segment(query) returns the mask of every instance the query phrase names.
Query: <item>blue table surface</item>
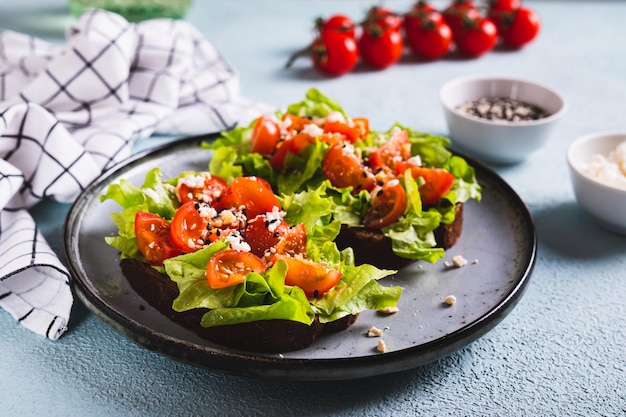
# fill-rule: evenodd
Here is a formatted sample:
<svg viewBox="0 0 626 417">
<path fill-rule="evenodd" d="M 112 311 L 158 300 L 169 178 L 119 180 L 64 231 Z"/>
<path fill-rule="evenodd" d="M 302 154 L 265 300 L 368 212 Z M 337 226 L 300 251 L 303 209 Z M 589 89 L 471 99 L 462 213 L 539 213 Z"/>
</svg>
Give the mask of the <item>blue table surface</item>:
<svg viewBox="0 0 626 417">
<path fill-rule="evenodd" d="M 374 129 L 384 130 L 397 121 L 419 130 L 446 135 L 447 131 L 437 92 L 447 80 L 467 74 L 492 74 L 532 79 L 556 88 L 566 97 L 570 107 L 548 146 L 519 165 L 493 167 L 526 202 L 535 220 L 538 238 L 538 259 L 529 287 L 517 307 L 493 330 L 462 349 L 422 367 L 404 372 L 350 381 L 318 382 L 268 381 L 211 372 L 152 353 L 115 332 L 76 300 L 69 331 L 54 343 L 19 326 L 8 313 L 0 310 L 0 416 L 78 416 L 331 415 L 341 416 L 390 415 L 528 416 L 551 415 L 602 416 L 626 415 L 626 238 L 600 229 L 575 201 L 565 160 L 566 147 L 577 137 L 600 130 L 626 130 L 626 1 L 525 1 L 540 14 L 543 24 L 539 38 L 529 46 L 517 52 L 496 51 L 478 59 L 449 59 L 423 64 L 410 59 L 384 71 L 363 70 L 330 80 L 310 69 L 308 61 L 298 61 L 290 71 L 283 68 L 289 54 L 310 42 L 313 18 L 341 11 L 358 19 L 374 1 L 290 0 L 195 0 L 187 18 L 204 33 L 241 72 L 241 96 L 280 107 L 300 99 L 312 85 L 339 101 L 349 114 L 368 116 Z M 26 32 L 54 42 L 64 42 L 64 30 L 72 21 L 65 0 L 48 0 L 1 1 L 0 28 Z M 61 255 L 62 224 L 68 205 L 45 203 L 31 210 L 52 247 Z M 410 1 L 390 0 L 384 4 L 395 10 L 407 10 Z M 161 141 L 152 137 L 136 145 L 146 149 Z"/>
</svg>

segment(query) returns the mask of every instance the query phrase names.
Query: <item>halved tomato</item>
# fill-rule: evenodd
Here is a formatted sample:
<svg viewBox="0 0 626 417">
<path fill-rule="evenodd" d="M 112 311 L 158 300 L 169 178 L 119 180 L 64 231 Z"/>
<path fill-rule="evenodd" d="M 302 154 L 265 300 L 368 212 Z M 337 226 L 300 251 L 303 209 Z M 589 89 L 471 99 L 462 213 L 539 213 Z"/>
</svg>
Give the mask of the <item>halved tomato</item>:
<svg viewBox="0 0 626 417">
<path fill-rule="evenodd" d="M 276 254 L 283 255 L 287 255 L 292 257 L 300 255 L 304 256 L 306 253 L 306 245 L 307 239 L 305 225 L 302 223 L 288 228 L 284 233 L 275 246 L 276 246 Z"/>
<path fill-rule="evenodd" d="M 360 162 L 359 158 L 353 153 L 348 151 L 344 152 L 345 146 L 352 146 L 350 145 L 336 145 L 331 147 L 325 156 L 322 166 L 325 177 L 329 179 L 333 186 L 340 188 L 353 187 L 353 192 L 358 192 L 362 190 L 371 191 L 377 183 L 372 172 Z"/>
<path fill-rule="evenodd" d="M 409 159 L 411 156 L 411 147 L 406 130 L 394 129 L 388 141 L 381 146 L 369 155 L 369 165 L 375 170 L 382 168 L 387 167 L 395 171 L 397 162 Z"/>
<path fill-rule="evenodd" d="M 414 179 L 422 177 L 424 181 L 423 185 L 419 187 L 419 191 L 423 205 L 428 205 L 436 204 L 452 187 L 455 180 L 455 176 L 445 169 L 441 168 L 429 168 L 417 166 L 408 166 Z"/>
<path fill-rule="evenodd" d="M 317 297 L 334 287 L 340 279 L 342 275 L 339 271 L 325 266 L 319 263 L 309 260 L 301 258 L 295 258 L 287 256 L 278 256 L 277 259 L 283 259 L 287 262 L 288 268 L 285 280 L 285 284 L 292 286 L 298 286 L 303 290 L 307 297 Z"/>
<path fill-rule="evenodd" d="M 255 255 L 249 252 L 243 252 L 231 249 L 216 253 L 207 264 L 206 275 L 209 286 L 214 289 L 224 288 L 242 283 L 247 274 L 251 272 L 256 272 L 261 273 L 266 269 L 266 265 L 264 261 Z"/>
<path fill-rule="evenodd" d="M 203 172 L 196 175 L 191 175 L 180 179 L 177 185 L 175 192 L 181 204 L 191 200 L 200 201 L 208 203 L 221 198 L 228 188 L 228 183 L 220 177 L 214 176 L 207 172 Z"/>
<path fill-rule="evenodd" d="M 390 225 L 398 221 L 406 209 L 407 201 L 406 192 L 398 179 L 393 179 L 386 182 L 373 198 L 370 207 L 364 217 L 363 225 L 368 229 L 379 229 Z"/>
<path fill-rule="evenodd" d="M 268 182 L 258 177 L 252 176 L 234 178 L 231 183 L 230 187 L 236 207 L 245 206 L 247 219 L 252 219 L 261 214 L 273 211 L 274 209 L 281 210 L 280 203 L 277 198 L 273 193 L 271 186 Z"/>
<path fill-rule="evenodd" d="M 193 252 L 201 248 L 204 244 L 204 240 L 206 236 L 210 218 L 201 214 L 201 209 L 212 210 L 207 204 L 189 201 L 179 207 L 171 220 L 170 239 L 174 245 L 182 251 L 188 253 Z"/>
<path fill-rule="evenodd" d="M 291 114 L 284 114 L 282 120 L 282 124 L 285 131 L 292 132 L 299 132 L 303 130 L 306 125 L 312 124 L 316 123 L 314 121 L 308 118 L 295 115 Z"/>
<path fill-rule="evenodd" d="M 252 133 L 252 152 L 258 153 L 262 155 L 268 155 L 274 152 L 280 140 L 281 132 L 277 121 L 268 116 L 262 115 L 256 121 Z"/>
<path fill-rule="evenodd" d="M 284 220 L 276 218 L 269 219 L 267 215 L 262 214 L 256 217 L 248 222 L 244 233 L 246 242 L 249 244 L 252 253 L 262 258 L 269 249 L 275 247 L 288 230 L 290 226 Z"/>
<path fill-rule="evenodd" d="M 148 212 L 139 212 L 135 214 L 134 229 L 138 247 L 140 252 L 149 263 L 155 265 L 162 265 L 164 260 L 181 254 L 182 253 L 170 240 L 170 223 L 158 215 Z"/>
</svg>

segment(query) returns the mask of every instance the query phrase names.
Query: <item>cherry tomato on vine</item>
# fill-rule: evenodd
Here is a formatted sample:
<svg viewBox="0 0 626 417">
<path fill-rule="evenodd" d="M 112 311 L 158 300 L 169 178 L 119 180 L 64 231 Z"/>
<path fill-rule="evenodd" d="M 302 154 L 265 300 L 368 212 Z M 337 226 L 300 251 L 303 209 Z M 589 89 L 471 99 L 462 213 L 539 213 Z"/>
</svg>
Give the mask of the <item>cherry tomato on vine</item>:
<svg viewBox="0 0 626 417">
<path fill-rule="evenodd" d="M 522 4 L 521 0 L 490 0 L 488 6 L 489 12 L 496 11 L 511 11 L 520 8 Z"/>
<path fill-rule="evenodd" d="M 135 216 L 134 225 L 134 229 L 138 247 L 139 250 L 148 263 L 155 265 L 162 265 L 164 260 L 181 254 L 182 252 L 170 241 L 170 223 L 166 220 L 155 214 L 148 212 L 138 212 Z"/>
<path fill-rule="evenodd" d="M 401 33 L 402 19 L 398 16 L 382 8 L 375 8 L 368 11 L 368 16 L 366 20 L 363 24 L 363 30 L 358 45 L 359 51 L 363 60 L 370 65 L 379 69 L 384 69 L 398 62 L 402 55 L 404 50 L 404 41 Z"/>
<path fill-rule="evenodd" d="M 452 32 L 449 26 L 444 20 L 441 14 L 430 6 L 421 8 L 414 7 L 409 13 L 405 15 L 403 25 L 407 43 L 412 52 L 417 56 L 429 60 L 435 60 L 440 58 L 447 54 L 452 43 Z"/>
<path fill-rule="evenodd" d="M 461 0 L 454 0 L 448 7 L 443 10 L 442 15 L 452 32 L 453 38 L 456 41 L 461 34 L 468 21 L 473 21 L 482 17 L 480 10 L 475 5 L 473 1 Z"/>
<path fill-rule="evenodd" d="M 536 12 L 526 7 L 521 7 L 513 11 L 508 12 L 500 17 L 497 21 L 499 33 L 505 45 L 514 48 L 519 48 L 535 39 L 540 29 L 540 19 Z"/>
<path fill-rule="evenodd" d="M 315 68 L 330 75 L 339 76 L 351 71 L 356 65 L 358 58 L 358 47 L 356 41 L 352 38 L 338 32 L 327 31 L 320 34 L 318 38 L 313 43 L 312 52 L 310 56 Z"/>
<path fill-rule="evenodd" d="M 216 253 L 207 264 L 206 275 L 209 286 L 214 289 L 224 288 L 242 283 L 246 275 L 251 272 L 262 272 L 266 269 L 266 265 L 264 261 L 255 255 L 249 252 L 242 252 L 235 250 L 229 249 Z"/>
<path fill-rule="evenodd" d="M 407 204 L 407 198 L 405 190 L 398 179 L 391 179 L 385 183 L 372 199 L 371 205 L 364 217 L 363 224 L 366 229 L 380 229 L 396 222 L 403 214 Z"/>
<path fill-rule="evenodd" d="M 335 14 L 326 19 L 320 18 L 316 20 L 316 26 L 319 32 L 327 31 L 336 32 L 343 34 L 354 39 L 356 38 L 356 26 L 353 20 L 349 17 L 343 14 Z"/>
<path fill-rule="evenodd" d="M 495 47 L 498 37 L 498 32 L 494 23 L 490 20 L 486 18 L 478 18 L 480 19 L 464 22 L 462 30 L 455 39 L 458 50 L 462 53 L 471 57 L 478 57 L 490 51 Z"/>
</svg>

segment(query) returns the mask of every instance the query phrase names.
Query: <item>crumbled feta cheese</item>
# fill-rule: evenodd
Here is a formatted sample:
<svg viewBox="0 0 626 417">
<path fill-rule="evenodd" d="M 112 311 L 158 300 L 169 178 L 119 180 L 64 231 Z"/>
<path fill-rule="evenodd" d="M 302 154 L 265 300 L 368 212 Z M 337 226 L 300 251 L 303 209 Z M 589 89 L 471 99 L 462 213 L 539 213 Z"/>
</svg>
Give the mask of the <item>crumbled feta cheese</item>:
<svg viewBox="0 0 626 417">
<path fill-rule="evenodd" d="M 460 267 L 458 268 L 465 266 L 468 262 L 464 257 L 460 255 L 457 255 L 452 258 L 452 262 L 455 267 Z"/>
<path fill-rule="evenodd" d="M 240 233 L 231 233 L 226 236 L 226 240 L 230 243 L 231 248 L 238 251 L 246 252 L 250 252 L 251 248 L 249 244 L 243 240 L 243 238 Z"/>
<path fill-rule="evenodd" d="M 374 326 L 373 326 L 368 329 L 367 334 L 368 337 L 378 337 L 382 336 L 383 332 L 382 330 Z"/>
<path fill-rule="evenodd" d="M 355 149 L 353 145 L 351 144 L 345 143 L 342 148 L 342 152 L 343 156 L 354 156 L 355 154 Z"/>
<path fill-rule="evenodd" d="M 413 166 L 422 166 L 422 164 L 421 157 L 418 155 L 417 155 L 410 157 L 407 161 L 407 163 Z"/>
<path fill-rule="evenodd" d="M 444 299 L 444 303 L 450 306 L 451 306 L 455 304 L 457 299 L 456 298 L 454 295 L 449 295 Z"/>
<path fill-rule="evenodd" d="M 307 124 L 302 130 L 302 133 L 306 134 L 312 137 L 317 137 L 323 135 L 324 133 L 323 129 L 313 123 L 309 123 L 311 124 Z"/>
<path fill-rule="evenodd" d="M 590 163 L 581 167 L 584 173 L 606 185 L 621 189 L 626 190 L 626 141 L 624 141 L 613 150 L 606 156 L 598 154 L 592 155 Z"/>
<path fill-rule="evenodd" d="M 206 219 L 212 219 L 216 217 L 218 213 L 214 208 L 207 204 L 200 204 L 198 210 L 200 216 Z"/>
<path fill-rule="evenodd" d="M 326 120 L 330 122 L 339 122 L 344 123 L 347 121 L 346 120 L 342 113 L 338 112 L 331 112 L 326 116 Z"/>
<path fill-rule="evenodd" d="M 379 310 L 380 312 L 388 314 L 393 314 L 398 312 L 399 310 L 400 309 L 396 306 L 387 306 L 389 307 L 384 307 L 384 308 Z"/>
<path fill-rule="evenodd" d="M 384 340 L 380 339 L 377 344 L 377 350 L 382 353 L 385 353 L 387 349 Z"/>
</svg>

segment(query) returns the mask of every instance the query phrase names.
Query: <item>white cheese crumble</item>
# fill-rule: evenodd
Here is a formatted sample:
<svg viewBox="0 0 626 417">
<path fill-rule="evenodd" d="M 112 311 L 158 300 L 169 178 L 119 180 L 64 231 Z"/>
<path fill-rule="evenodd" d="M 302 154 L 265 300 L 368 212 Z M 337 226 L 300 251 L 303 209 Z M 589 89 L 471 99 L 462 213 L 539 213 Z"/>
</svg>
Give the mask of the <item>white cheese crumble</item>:
<svg viewBox="0 0 626 417">
<path fill-rule="evenodd" d="M 422 166 L 422 161 L 420 156 L 418 155 L 417 155 L 410 157 L 407 161 L 407 163 L 413 166 Z"/>
<path fill-rule="evenodd" d="M 244 241 L 240 233 L 231 233 L 226 236 L 226 240 L 230 243 L 231 248 L 235 250 L 245 252 L 249 252 L 251 249 L 250 245 Z"/>
<path fill-rule="evenodd" d="M 626 140 L 620 144 L 606 156 L 599 154 L 592 155 L 590 163 L 581 167 L 583 172 L 589 176 L 606 185 L 621 189 L 626 190 Z"/>
<path fill-rule="evenodd" d="M 313 123 L 309 123 L 311 124 L 307 124 L 302 130 L 302 134 L 303 133 L 315 138 L 324 134 L 324 130 L 315 124 Z"/>
<path fill-rule="evenodd" d="M 464 257 L 460 255 L 457 255 L 453 257 L 451 261 L 448 261 L 444 262 L 444 265 L 449 268 L 450 267 L 460 268 L 463 267 L 468 264 L 468 262 Z"/>
<path fill-rule="evenodd" d="M 382 336 L 383 332 L 382 330 L 374 326 L 372 326 L 368 329 L 367 334 L 367 336 L 370 337 L 378 337 Z"/>
<path fill-rule="evenodd" d="M 346 120 L 342 113 L 338 112 L 331 112 L 326 116 L 326 120 L 330 122 L 339 122 L 344 123 L 347 121 Z"/>
</svg>

